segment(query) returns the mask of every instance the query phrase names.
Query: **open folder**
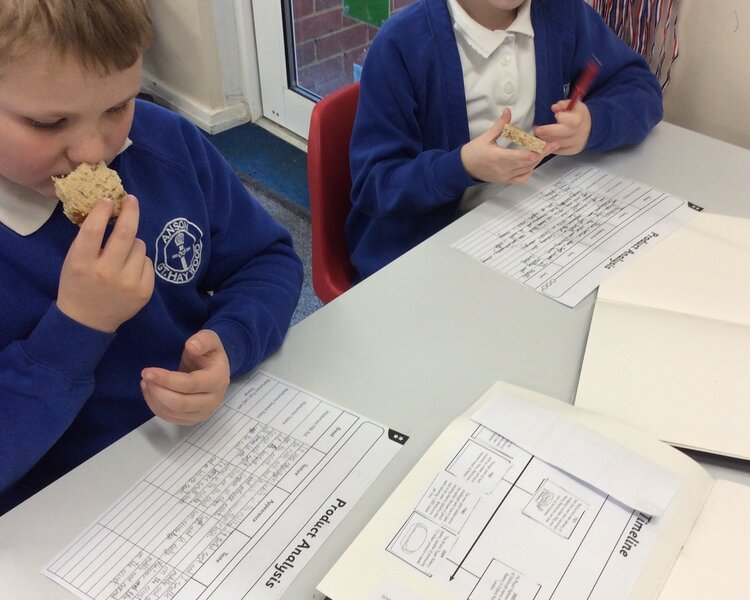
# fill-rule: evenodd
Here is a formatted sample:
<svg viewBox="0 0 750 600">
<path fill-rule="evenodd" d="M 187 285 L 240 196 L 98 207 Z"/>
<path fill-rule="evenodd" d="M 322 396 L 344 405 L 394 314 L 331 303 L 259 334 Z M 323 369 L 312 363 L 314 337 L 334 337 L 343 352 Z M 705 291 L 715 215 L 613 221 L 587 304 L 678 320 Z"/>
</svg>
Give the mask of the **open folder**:
<svg viewBox="0 0 750 600">
<path fill-rule="evenodd" d="M 750 292 L 750 220 L 701 212 L 692 220 L 637 260 L 623 268 L 600 286 L 594 311 L 575 402 L 576 406 L 607 413 L 627 421 L 673 445 L 750 460 Z"/>
<path fill-rule="evenodd" d="M 497 383 L 444 431 L 317 587 L 332 600 L 369 600 L 514 599 L 518 600 L 652 598 L 687 598 L 683 592 L 698 583 L 712 586 L 705 597 L 738 598 L 748 590 L 748 575 L 741 549 L 750 533 L 745 507 L 750 499 L 750 487 L 714 481 L 704 469 L 681 452 L 618 420 L 582 410 L 522 388 Z M 705 509 L 708 526 L 694 528 L 701 538 L 693 545 L 690 534 Z M 685 543 L 691 554 L 684 561 L 678 558 Z M 666 582 L 674 565 L 680 580 Z M 716 534 L 735 537 L 716 543 Z"/>
</svg>

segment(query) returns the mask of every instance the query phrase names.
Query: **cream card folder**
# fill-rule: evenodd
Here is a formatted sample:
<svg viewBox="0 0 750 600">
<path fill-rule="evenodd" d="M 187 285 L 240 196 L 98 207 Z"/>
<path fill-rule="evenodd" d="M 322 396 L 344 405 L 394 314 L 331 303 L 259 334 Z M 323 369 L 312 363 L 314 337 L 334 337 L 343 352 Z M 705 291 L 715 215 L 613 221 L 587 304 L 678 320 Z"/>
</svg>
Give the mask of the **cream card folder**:
<svg viewBox="0 0 750 600">
<path fill-rule="evenodd" d="M 701 213 L 649 252 L 624 268 L 600 286 L 594 311 L 575 402 L 576 406 L 610 414 L 627 421 L 673 445 L 729 456 L 750 459 L 750 250 L 750 220 L 732 217 Z"/>
<path fill-rule="evenodd" d="M 667 599 L 678 598 L 691 577 L 702 581 L 731 574 L 723 589 L 732 592 L 722 598 L 741 598 L 748 586 L 747 570 L 739 569 L 743 536 L 750 534 L 748 520 L 740 518 L 750 490 L 747 486 L 729 485 L 730 502 L 718 498 L 720 521 L 735 523 L 730 539 L 716 540 L 715 532 L 728 532 L 725 527 L 704 526 L 697 544 L 690 544 L 691 533 L 707 499 L 727 493 L 704 469 L 680 451 L 618 420 L 577 408 L 530 391 L 498 382 L 442 433 L 317 587 L 332 600 L 549 600 L 553 598 L 655 599 L 663 588 Z M 692 555 L 685 561 L 678 559 L 687 540 Z M 681 581 L 671 582 L 670 571 L 677 562 Z M 707 563 L 697 555 L 704 550 L 715 557 Z"/>
</svg>

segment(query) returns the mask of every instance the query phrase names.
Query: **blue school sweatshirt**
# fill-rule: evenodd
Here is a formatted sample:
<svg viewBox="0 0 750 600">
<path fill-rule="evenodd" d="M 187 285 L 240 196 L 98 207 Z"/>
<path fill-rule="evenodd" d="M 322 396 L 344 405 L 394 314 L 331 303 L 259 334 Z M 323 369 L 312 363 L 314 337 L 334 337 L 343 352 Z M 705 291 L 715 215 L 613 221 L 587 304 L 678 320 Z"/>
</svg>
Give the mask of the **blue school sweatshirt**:
<svg viewBox="0 0 750 600">
<path fill-rule="evenodd" d="M 358 280 L 363 279 L 452 222 L 465 189 L 479 183 L 468 174 L 461 163 L 460 148 L 470 140 L 462 68 L 446 0 L 418 0 L 389 19 L 375 37 L 363 67 L 358 108 L 350 148 L 352 183 L 352 208 L 346 224 L 346 235 Z M 535 125 L 554 123 L 551 105 L 566 97 L 571 84 L 594 54 L 602 63 L 601 71 L 585 100 L 592 117 L 592 128 L 586 149 L 597 152 L 640 142 L 662 118 L 661 86 L 643 58 L 618 38 L 595 11 L 582 0 L 533 0 L 531 8 L 536 64 Z"/>
<path fill-rule="evenodd" d="M 25 238 L 0 223 L 0 468 L 0 514 L 152 417 L 139 388 L 141 370 L 149 365 L 177 370 L 185 341 L 203 327 L 217 331 L 227 352 L 233 378 L 247 373 L 281 345 L 299 296 L 303 270 L 286 230 L 274 221 L 257 202 L 206 138 L 185 119 L 153 104 L 137 101 L 130 139 L 134 142 L 109 165 L 119 173 L 125 189 L 140 200 L 139 238 L 145 242 L 156 271 L 155 292 L 146 306 L 112 335 L 92 330 L 66 317 L 55 306 L 61 264 L 79 228 L 65 218 L 59 205 L 43 227 Z"/>
</svg>

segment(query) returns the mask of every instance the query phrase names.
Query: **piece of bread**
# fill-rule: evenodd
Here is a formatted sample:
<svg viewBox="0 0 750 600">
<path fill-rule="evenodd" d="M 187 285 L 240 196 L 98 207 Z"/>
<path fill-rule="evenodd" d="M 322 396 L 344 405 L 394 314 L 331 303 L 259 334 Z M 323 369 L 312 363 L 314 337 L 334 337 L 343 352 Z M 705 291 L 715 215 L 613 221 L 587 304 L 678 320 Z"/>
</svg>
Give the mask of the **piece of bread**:
<svg viewBox="0 0 750 600">
<path fill-rule="evenodd" d="M 544 152 L 545 142 L 538 138 L 511 124 L 506 124 L 501 134 L 501 136 L 510 140 L 514 143 L 541 154 Z"/>
<path fill-rule="evenodd" d="M 107 167 L 102 160 L 99 164 L 81 163 L 76 169 L 66 176 L 53 178 L 56 195 L 63 205 L 64 214 L 73 222 L 80 225 L 86 218 L 96 202 L 102 198 L 110 198 L 114 201 L 113 219 L 119 215 L 122 197 L 126 194 L 119 176 L 115 171 Z"/>
</svg>

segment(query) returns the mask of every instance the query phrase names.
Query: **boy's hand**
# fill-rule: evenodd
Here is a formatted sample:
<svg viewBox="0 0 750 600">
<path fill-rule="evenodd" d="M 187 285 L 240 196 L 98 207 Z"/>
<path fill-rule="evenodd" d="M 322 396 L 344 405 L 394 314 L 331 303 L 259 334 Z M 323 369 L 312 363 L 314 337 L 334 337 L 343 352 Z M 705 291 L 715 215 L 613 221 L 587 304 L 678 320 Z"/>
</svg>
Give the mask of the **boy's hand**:
<svg viewBox="0 0 750 600">
<path fill-rule="evenodd" d="M 465 169 L 474 179 L 492 183 L 507 183 L 518 184 L 525 183 L 531 176 L 535 168 L 545 156 L 556 151 L 557 144 L 547 144 L 544 155 L 527 150 L 508 149 L 497 145 L 497 140 L 500 136 L 504 127 L 511 119 L 511 112 L 507 107 L 503 112 L 501 117 L 489 130 L 475 138 L 463 146 L 461 150 L 461 159 Z"/>
<path fill-rule="evenodd" d="M 113 210 L 113 202 L 108 199 L 98 201 L 82 225 L 67 254 L 61 271 L 57 301 L 59 310 L 75 321 L 99 331 L 114 332 L 121 324 L 135 315 L 150 299 L 154 286 L 154 269 L 151 261 L 146 255 L 146 247 L 143 241 L 135 237 L 139 220 L 139 207 L 135 197 L 128 195 L 123 198 L 121 212 L 107 241 L 102 248 L 105 231 Z"/>
<path fill-rule="evenodd" d="M 179 371 L 171 371 L 154 367 L 147 368 L 142 371 L 141 389 L 146 403 L 155 415 L 169 422 L 181 425 L 191 425 L 204 421 L 210 417 L 222 403 L 230 381 L 230 370 L 229 361 L 219 337 L 213 330 L 204 329 L 191 336 L 186 342 L 182 355 Z"/>
<path fill-rule="evenodd" d="M 560 146 L 556 153 L 560 155 L 574 155 L 580 153 L 586 146 L 591 130 L 591 115 L 584 102 L 578 102 L 571 112 L 566 110 L 570 100 L 557 101 L 551 108 L 558 123 L 534 127 L 534 135 L 548 143 L 556 143 Z"/>
</svg>

